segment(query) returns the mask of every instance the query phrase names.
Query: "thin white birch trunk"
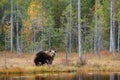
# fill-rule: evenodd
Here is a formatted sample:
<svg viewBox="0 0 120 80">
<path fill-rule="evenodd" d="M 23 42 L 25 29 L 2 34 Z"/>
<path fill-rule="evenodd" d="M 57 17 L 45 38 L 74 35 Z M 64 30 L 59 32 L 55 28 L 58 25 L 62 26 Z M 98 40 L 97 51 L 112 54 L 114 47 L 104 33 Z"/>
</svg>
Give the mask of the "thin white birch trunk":
<svg viewBox="0 0 120 80">
<path fill-rule="evenodd" d="M 81 32 L 81 21 L 80 23 L 81 17 L 81 0 L 78 0 L 78 50 L 80 61 L 80 63 L 83 63 L 82 50 L 82 46 L 81 37 L 82 39 Z"/>
<path fill-rule="evenodd" d="M 49 22 L 48 25 L 49 23 L 49 27 L 48 31 L 49 29 L 48 34 L 49 32 L 48 36 L 49 34 L 48 39 L 48 48 L 50 51 L 51 47 L 51 27 Z"/>
<path fill-rule="evenodd" d="M 111 4 L 110 15 L 110 52 L 113 53 L 114 56 L 115 50 L 115 29 L 114 16 L 114 0 L 111 0 Z"/>
<path fill-rule="evenodd" d="M 10 34 L 10 38 L 11 48 L 11 52 L 13 52 L 13 2 L 15 1 L 11 0 L 11 16 L 10 21 L 11 19 L 11 25 Z"/>
<path fill-rule="evenodd" d="M 44 18 L 43 9 L 43 5 L 42 7 L 42 12 L 41 19 L 42 17 L 42 22 L 41 31 L 42 29 L 41 37 L 40 46 L 40 50 L 43 50 L 43 42 L 44 36 L 43 35 L 44 29 L 43 25 L 44 27 Z"/>
<path fill-rule="evenodd" d="M 72 5 L 71 0 L 70 1 L 70 18 L 69 23 L 70 23 L 69 36 L 69 50 L 71 55 L 72 51 L 72 30 L 71 32 L 72 26 L 72 20 L 71 22 L 72 18 L 71 15 L 72 17 L 72 10 L 71 9 Z"/>
<path fill-rule="evenodd" d="M 68 33 L 68 25 L 66 26 L 66 64 L 68 63 L 68 35 L 70 34 Z M 69 24 L 69 23 L 68 23 Z"/>
<path fill-rule="evenodd" d="M 16 26 L 17 38 L 17 53 L 20 54 L 20 50 L 19 39 L 19 25 L 18 12 L 18 1 L 17 3 L 17 9 L 16 13 L 17 11 L 16 16 Z"/>
</svg>

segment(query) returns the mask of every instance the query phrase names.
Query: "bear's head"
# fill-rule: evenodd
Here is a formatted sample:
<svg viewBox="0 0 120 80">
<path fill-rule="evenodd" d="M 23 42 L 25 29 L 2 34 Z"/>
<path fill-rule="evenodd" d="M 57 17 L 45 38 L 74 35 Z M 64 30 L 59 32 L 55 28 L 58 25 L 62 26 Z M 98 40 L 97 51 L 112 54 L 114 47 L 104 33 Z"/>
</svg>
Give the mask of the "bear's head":
<svg viewBox="0 0 120 80">
<path fill-rule="evenodd" d="M 54 57 L 56 55 L 56 51 L 52 50 L 48 51 L 51 53 L 51 57 Z"/>
<path fill-rule="evenodd" d="M 50 56 L 53 57 L 56 55 L 56 51 L 52 50 L 50 50 L 46 53 Z"/>
</svg>

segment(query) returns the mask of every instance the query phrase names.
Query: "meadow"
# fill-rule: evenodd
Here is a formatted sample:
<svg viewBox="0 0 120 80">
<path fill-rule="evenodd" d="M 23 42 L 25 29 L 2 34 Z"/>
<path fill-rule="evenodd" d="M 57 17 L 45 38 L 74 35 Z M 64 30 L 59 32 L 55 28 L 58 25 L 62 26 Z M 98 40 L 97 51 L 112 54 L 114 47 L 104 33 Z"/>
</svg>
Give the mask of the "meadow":
<svg viewBox="0 0 120 80">
<path fill-rule="evenodd" d="M 0 73 L 6 74 L 7 72 L 7 74 L 16 73 L 32 73 L 55 72 L 77 72 L 81 71 L 86 72 L 90 71 L 94 72 L 98 71 L 105 72 L 120 72 L 120 53 L 115 53 L 114 57 L 111 53 L 108 52 L 110 51 L 104 51 L 100 53 L 100 57 L 99 57 L 93 53 L 87 53 L 83 54 L 84 60 L 85 65 L 84 63 L 84 65 L 80 65 L 79 62 L 79 55 L 76 53 L 69 54 L 68 56 L 67 65 L 66 63 L 66 59 L 65 52 L 58 52 L 57 55 L 56 55 L 52 65 L 48 65 L 46 64 L 42 66 L 35 66 L 34 61 L 35 54 L 31 53 L 22 53 L 19 55 L 15 53 L 7 52 L 0 52 Z M 6 56 L 6 63 L 5 60 L 5 54 Z"/>
</svg>

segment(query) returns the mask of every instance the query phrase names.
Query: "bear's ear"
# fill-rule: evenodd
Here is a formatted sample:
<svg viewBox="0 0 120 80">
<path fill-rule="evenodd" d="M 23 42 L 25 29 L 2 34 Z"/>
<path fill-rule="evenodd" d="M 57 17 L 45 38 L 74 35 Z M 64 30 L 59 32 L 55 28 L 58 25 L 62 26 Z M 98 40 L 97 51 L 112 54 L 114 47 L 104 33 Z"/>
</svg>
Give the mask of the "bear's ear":
<svg viewBox="0 0 120 80">
<path fill-rule="evenodd" d="M 53 50 L 49 50 L 49 52 L 55 52 L 55 53 L 57 52 Z"/>
<path fill-rule="evenodd" d="M 51 52 L 51 50 L 48 51 Z"/>
</svg>

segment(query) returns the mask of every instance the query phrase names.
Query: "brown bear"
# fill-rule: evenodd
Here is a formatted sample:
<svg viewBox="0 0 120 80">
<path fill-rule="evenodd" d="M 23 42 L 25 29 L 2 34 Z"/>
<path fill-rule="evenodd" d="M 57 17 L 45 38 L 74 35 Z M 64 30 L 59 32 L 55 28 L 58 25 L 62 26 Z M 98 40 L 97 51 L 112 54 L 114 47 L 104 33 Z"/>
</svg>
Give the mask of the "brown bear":
<svg viewBox="0 0 120 80">
<path fill-rule="evenodd" d="M 35 57 L 34 62 L 36 66 L 42 65 L 46 63 L 48 64 L 52 64 L 53 61 L 56 54 L 56 51 L 52 50 L 48 51 L 41 51 L 37 53 Z"/>
</svg>

